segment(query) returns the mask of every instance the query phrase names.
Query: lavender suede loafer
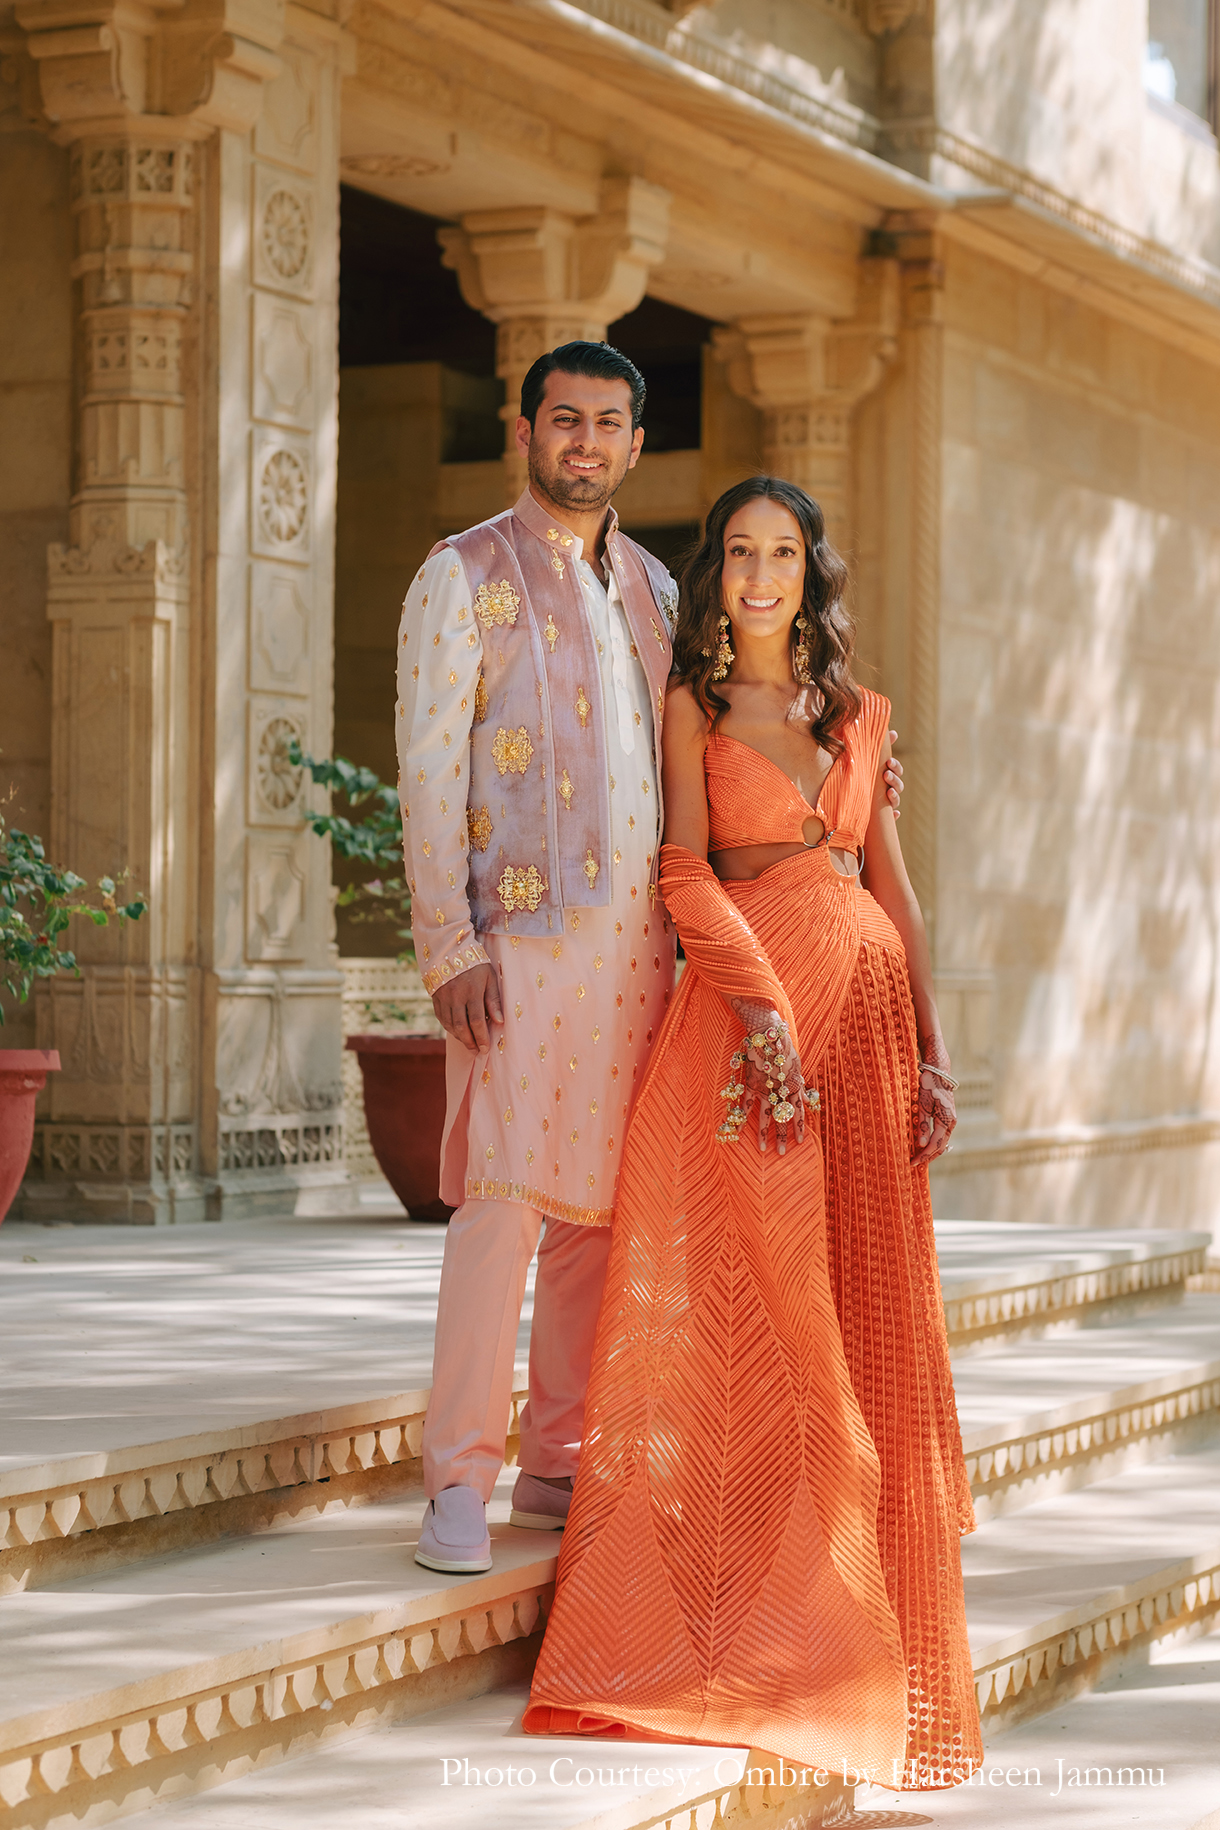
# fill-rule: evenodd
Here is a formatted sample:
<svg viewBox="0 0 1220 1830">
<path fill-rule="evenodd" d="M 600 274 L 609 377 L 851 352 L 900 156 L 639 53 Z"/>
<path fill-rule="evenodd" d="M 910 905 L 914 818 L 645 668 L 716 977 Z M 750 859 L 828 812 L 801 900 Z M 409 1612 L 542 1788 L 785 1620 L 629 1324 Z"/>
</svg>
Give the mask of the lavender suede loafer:
<svg viewBox="0 0 1220 1830">
<path fill-rule="evenodd" d="M 481 1573 L 492 1569 L 491 1543 L 487 1527 L 485 1505 L 480 1495 L 471 1487 L 457 1486 L 445 1489 L 428 1506 L 414 1560 L 425 1568 L 444 1573 Z"/>
<path fill-rule="evenodd" d="M 554 1487 L 524 1471 L 519 1474 L 513 1490 L 510 1523 L 515 1526 L 543 1530 L 562 1530 L 565 1526 L 572 1496 L 570 1491 Z"/>
</svg>

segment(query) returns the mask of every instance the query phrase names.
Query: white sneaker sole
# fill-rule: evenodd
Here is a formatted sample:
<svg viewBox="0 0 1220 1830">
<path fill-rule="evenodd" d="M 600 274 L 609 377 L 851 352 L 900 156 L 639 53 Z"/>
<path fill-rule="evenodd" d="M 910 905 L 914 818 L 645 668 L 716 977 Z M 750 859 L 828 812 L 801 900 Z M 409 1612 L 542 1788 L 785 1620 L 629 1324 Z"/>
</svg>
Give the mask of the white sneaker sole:
<svg viewBox="0 0 1220 1830">
<path fill-rule="evenodd" d="M 421 1566 L 440 1573 L 486 1573 L 494 1567 L 491 1555 L 463 1558 L 446 1558 L 416 1549 L 413 1559 Z"/>
<path fill-rule="evenodd" d="M 510 1525 L 518 1527 L 541 1530 L 553 1530 L 562 1531 L 566 1524 L 566 1518 L 561 1518 L 554 1515 L 520 1511 L 514 1508 L 510 1513 Z"/>
</svg>

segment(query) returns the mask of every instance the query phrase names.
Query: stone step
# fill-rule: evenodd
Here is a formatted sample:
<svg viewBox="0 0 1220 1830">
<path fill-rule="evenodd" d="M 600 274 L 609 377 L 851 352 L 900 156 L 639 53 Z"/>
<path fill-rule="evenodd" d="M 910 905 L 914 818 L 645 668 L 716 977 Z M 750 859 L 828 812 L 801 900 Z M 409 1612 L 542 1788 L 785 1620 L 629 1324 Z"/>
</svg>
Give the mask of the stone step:
<svg viewBox="0 0 1220 1830">
<path fill-rule="evenodd" d="M 811 1775 L 809 1785 L 783 1785 L 773 1766 L 749 1765 L 745 1750 L 627 1741 L 604 1742 L 525 1736 L 519 1728 L 529 1689 L 519 1683 L 303 1756 L 286 1771 L 252 1772 L 202 1797 L 154 1807 L 145 1820 L 149 1830 L 364 1830 L 383 1823 L 399 1830 L 578 1830 L 710 1829 L 750 1824 L 772 1830 L 814 1830 L 814 1826 L 850 1823 L 850 1790 L 839 1774 Z"/>
<path fill-rule="evenodd" d="M 1220 1618 L 1220 1520 L 1215 1497 L 1220 1478 L 1220 1441 L 990 1520 L 961 1543 L 976 1686 L 985 1724 L 998 1731 L 1096 1686 L 1126 1662 L 1144 1660 L 1157 1645 L 1210 1630 Z"/>
<path fill-rule="evenodd" d="M 537 1740 L 519 1733 L 526 1688 L 519 1684 L 304 1756 L 287 1770 L 254 1772 L 204 1796 L 155 1808 L 147 1818 L 149 1830 L 365 1830 L 383 1822 L 401 1830 L 471 1830 L 494 1821 L 498 1830 L 604 1830 L 649 1825 L 666 1830 L 699 1830 L 705 1817 L 725 1824 L 736 1801 L 727 1787 L 719 1793 L 720 1819 L 709 1809 L 703 1769 L 690 1775 L 681 1807 L 654 1793 L 624 1798 L 618 1774 L 636 1764 L 685 1763 L 689 1755 L 651 1744 L 585 1745 Z M 858 1788 L 854 1815 L 840 1821 L 875 1830 L 915 1823 L 938 1830 L 1112 1830 L 1119 1824 L 1155 1825 L 1156 1830 L 1218 1830 L 1217 1725 L 1220 1720 L 1220 1633 L 1155 1646 L 1150 1657 L 1127 1660 L 1095 1689 L 1002 1734 L 989 1734 L 983 1766 L 968 1784 L 950 1792 L 901 1794 L 882 1784 Z M 694 1750 L 711 1764 L 711 1781 L 732 1771 L 720 1750 Z M 505 1782 L 524 1766 L 534 1777 L 525 1786 Z"/>
<path fill-rule="evenodd" d="M 95 1578 L 0 1598 L 0 1810 L 7 1830 L 54 1830 L 128 1814 L 159 1798 L 197 1789 L 328 1739 L 528 1677 L 553 1583 L 558 1535 L 507 1526 L 509 1476 L 494 1504 L 495 1570 L 482 1577 L 437 1576 L 413 1563 L 423 1500 L 392 1499 L 350 1511 L 334 1508 L 251 1537 L 213 1544 Z"/>
<path fill-rule="evenodd" d="M 856 1819 L 847 1818 L 842 1784 L 741 1787 L 741 1751 L 523 1737 L 519 1726 L 527 1687 L 521 1670 L 495 1689 L 420 1715 L 387 1692 L 379 1712 L 321 1717 L 327 1694 L 344 1703 L 332 1678 L 320 1704 L 311 1690 L 290 1732 L 256 1747 L 219 1744 L 175 1771 L 162 1763 L 129 1798 L 161 1801 L 148 1820 L 154 1830 L 362 1830 L 383 1820 L 401 1830 L 451 1830 L 493 1822 L 503 1830 L 709 1830 L 712 1825 L 885 1824 L 914 1821 L 966 1830 L 1054 1822 L 1073 1830 L 1107 1830 L 1116 1822 L 1156 1823 L 1158 1830 L 1201 1830 L 1217 1775 L 1205 1752 L 1220 1719 L 1220 1546 L 1213 1501 L 1220 1451 L 1214 1448 L 994 1522 L 966 1542 L 967 1597 L 987 1752 L 981 1776 L 951 1794 L 895 1794 L 877 1785 L 856 1795 Z M 479 1577 L 466 1588 L 466 1621 L 486 1597 Z M 294 1751 L 303 1755 L 287 1770 L 265 1768 Z M 377 1734 L 341 1739 L 371 1721 Z M 15 1818 L 54 1826 L 67 1818 Z M 182 1796 L 225 1781 L 205 1796 Z M 1128 1805 L 1146 1815 L 1115 1815 Z"/>
<path fill-rule="evenodd" d="M 1181 1636 L 1121 1659 L 1097 1687 L 987 1740 L 983 1766 L 970 1783 L 950 1793 L 900 1795 L 882 1786 L 861 1788 L 854 1799 L 858 1825 L 893 1826 L 918 1822 L 933 1830 L 1109 1830 L 1132 1824 L 1158 1830 L 1220 1830 L 1220 1631 L 1200 1637 Z M 288 1830 L 288 1820 L 265 1808 L 242 1821 L 240 1830 Z M 180 1830 L 222 1830 L 222 1822 L 194 1822 L 183 1813 Z M 334 1830 L 349 1830 L 341 1816 L 334 1820 Z"/>
<path fill-rule="evenodd" d="M 1220 1435 L 1220 1295 L 1189 1293 L 1182 1301 L 1129 1320 L 1125 1316 L 1015 1344 L 1003 1338 L 954 1356 L 953 1371 L 968 1472 L 980 1521 L 1107 1478 L 1134 1466 L 1201 1445 Z"/>
<path fill-rule="evenodd" d="M 87 1571 L 118 1567 L 230 1536 L 266 1530 L 295 1517 L 421 1490 L 421 1441 L 429 1388 L 302 1414 L 228 1426 L 161 1441 L 36 1462 L 21 1462 L 0 1471 L 0 1595 L 66 1581 Z M 516 1463 L 520 1412 L 527 1394 L 522 1370 L 507 1425 L 506 1461 Z"/>
<path fill-rule="evenodd" d="M 1146 1230 L 1073 1229 L 998 1222 L 940 1221 L 935 1229 L 949 1344 L 956 1350 L 1000 1339 L 1033 1339 L 1103 1319 L 1143 1313 L 1183 1298 L 1188 1280 L 1203 1275 L 1212 1236 L 1201 1232 Z"/>
<path fill-rule="evenodd" d="M 13 1830 L 66 1830 L 235 1777 L 328 1740 L 527 1678 L 554 1578 L 556 1535 L 516 1531 L 503 1523 L 510 1477 L 506 1475 L 493 1503 L 496 1568 L 486 1576 L 447 1579 L 421 1571 L 411 1557 L 422 1507 L 400 1498 L 348 1512 L 335 1509 L 255 1537 L 211 1546 L 95 1579 L 0 1599 L 0 1795 Z M 962 1547 L 973 1656 L 984 1725 L 997 1733 L 1107 1679 L 1120 1666 L 1177 1637 L 1211 1628 L 1220 1612 L 1220 1538 L 1214 1496 L 1220 1473 L 1220 1443 L 985 1523 Z"/>
<path fill-rule="evenodd" d="M 970 1470 L 982 1516 L 1107 1475 L 1138 1459 L 1201 1439 L 1215 1424 L 1219 1405 L 1220 1295 L 1184 1292 L 1179 1274 L 1191 1260 L 1190 1235 L 1142 1234 L 1083 1256 L 1074 1234 L 1061 1249 L 1054 1229 L 947 1225 L 942 1231 L 948 1311 L 985 1301 L 1010 1306 L 989 1335 L 972 1324 L 954 1363 Z M 113 1395 L 114 1412 L 89 1429 L 112 1446 L 39 1456 L 39 1442 L 74 1449 L 83 1428 L 18 1420 L 0 1464 L 0 1593 L 38 1587 L 240 1533 L 259 1531 L 305 1513 L 418 1490 L 426 1388 L 261 1419 L 254 1407 L 264 1373 L 257 1359 L 224 1396 L 182 1392 L 183 1410 L 212 1427 L 149 1442 L 138 1440 L 142 1414 L 130 1415 L 121 1390 Z M 433 1301 L 440 1256 L 432 1240 L 409 1235 L 404 1248 L 424 1271 L 404 1277 L 420 1328 L 419 1308 Z M 1086 1299 L 1096 1277 L 1151 1279 L 1140 1287 L 1154 1306 L 1133 1314 L 1132 1300 Z M 1028 1328 L 1030 1292 L 1059 1292 L 1058 1323 Z M 526 1377 L 522 1367 L 507 1426 L 507 1456 L 514 1461 Z M 168 1401 L 163 1394 L 148 1420 L 161 1421 Z M 1134 1386 L 1124 1375 L 1136 1364 L 1146 1375 Z"/>
<path fill-rule="evenodd" d="M 431 1374 L 432 1335 L 446 1229 L 413 1223 L 397 1218 L 307 1219 L 165 1229 L 2 1227 L 0 1241 L 0 1594 L 122 1565 L 316 1510 L 418 1488 L 420 1434 Z M 522 1365 L 528 1350 L 532 1278 L 518 1338 Z M 515 1456 L 516 1408 L 524 1394 L 524 1373 L 507 1428 Z"/>
</svg>

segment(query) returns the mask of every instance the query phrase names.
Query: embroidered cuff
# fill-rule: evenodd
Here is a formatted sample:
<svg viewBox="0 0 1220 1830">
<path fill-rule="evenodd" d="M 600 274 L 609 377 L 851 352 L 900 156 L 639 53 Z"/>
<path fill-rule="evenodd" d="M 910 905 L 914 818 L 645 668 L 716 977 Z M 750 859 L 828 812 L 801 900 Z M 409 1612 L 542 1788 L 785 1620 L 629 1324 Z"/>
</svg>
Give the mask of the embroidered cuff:
<svg viewBox="0 0 1220 1830">
<path fill-rule="evenodd" d="M 480 943 L 474 942 L 461 949 L 448 960 L 421 974 L 424 990 L 431 995 L 445 982 L 476 965 L 491 963 L 487 954 Z"/>
</svg>

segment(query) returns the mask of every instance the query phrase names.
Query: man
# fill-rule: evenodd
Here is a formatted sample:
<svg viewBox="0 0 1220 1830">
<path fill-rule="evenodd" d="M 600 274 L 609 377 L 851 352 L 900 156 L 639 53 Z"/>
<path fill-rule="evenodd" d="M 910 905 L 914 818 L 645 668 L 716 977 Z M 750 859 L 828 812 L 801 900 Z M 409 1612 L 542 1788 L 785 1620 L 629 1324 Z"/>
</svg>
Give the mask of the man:
<svg viewBox="0 0 1220 1830">
<path fill-rule="evenodd" d="M 611 500 L 643 446 L 644 380 L 628 359 L 609 346 L 575 341 L 541 358 L 525 377 L 515 438 L 528 463 L 529 486 L 511 510 L 436 547 L 408 591 L 400 630 L 398 740 L 405 853 L 417 960 L 447 1037 L 447 1115 L 442 1150 L 441 1198 L 457 1205 L 446 1238 L 423 1457 L 428 1506 L 416 1561 L 440 1572 L 478 1572 L 492 1567 L 485 1508 L 502 1463 L 518 1324 L 529 1260 L 539 1250 L 529 1369 L 512 1523 L 558 1530 L 565 1520 L 580 1447 L 584 1395 L 608 1251 L 618 1168 L 630 1105 L 672 991 L 675 938 L 655 891 L 662 808 L 658 756 L 677 590 L 663 565 L 619 531 Z"/>
<path fill-rule="evenodd" d="M 399 743 L 405 848 L 418 964 L 448 1038 L 448 1111 L 442 1154 L 442 1198 L 460 1204 L 448 1227 L 437 1324 L 433 1388 L 422 1449 L 429 1509 L 416 1557 L 429 1568 L 471 1572 L 492 1566 L 484 1506 L 501 1466 L 525 1273 L 542 1231 L 514 1523 L 561 1527 L 579 1452 L 584 1391 L 610 1237 L 608 1229 L 628 1108 L 673 985 L 674 937 L 655 894 L 660 809 L 658 747 L 676 590 L 665 568 L 619 532 L 610 502 L 642 446 L 643 378 L 625 357 L 604 345 L 572 343 L 542 358 L 525 378 L 516 436 L 531 482 L 513 510 L 436 548 L 407 593 L 399 641 Z"/>
</svg>

